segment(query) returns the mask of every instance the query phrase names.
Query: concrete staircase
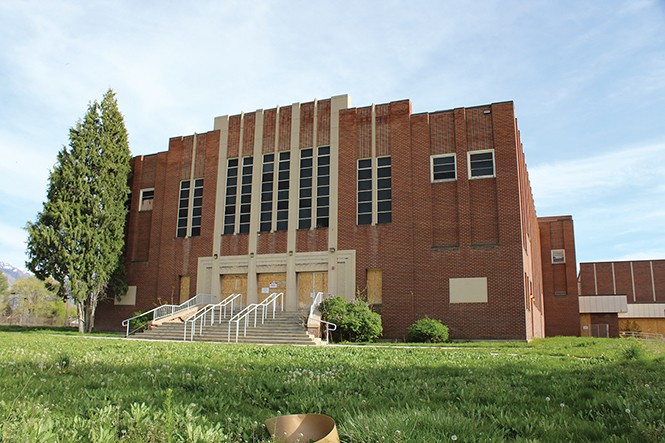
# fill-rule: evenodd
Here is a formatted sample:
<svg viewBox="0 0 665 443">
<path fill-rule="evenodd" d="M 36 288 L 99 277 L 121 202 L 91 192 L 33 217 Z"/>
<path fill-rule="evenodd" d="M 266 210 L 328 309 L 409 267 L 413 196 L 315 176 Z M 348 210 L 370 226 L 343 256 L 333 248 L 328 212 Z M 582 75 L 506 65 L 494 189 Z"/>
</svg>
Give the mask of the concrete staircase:
<svg viewBox="0 0 665 443">
<path fill-rule="evenodd" d="M 257 327 L 253 328 L 253 316 L 250 321 L 247 329 L 246 336 L 243 336 L 243 323 L 240 324 L 238 343 L 269 344 L 314 345 L 320 344 L 320 340 L 312 337 L 306 331 L 302 314 L 298 312 L 277 312 L 274 319 L 270 318 L 266 319 L 264 324 L 257 323 Z M 183 341 L 184 331 L 184 322 L 170 322 L 130 336 L 130 338 L 152 340 L 170 340 Z M 204 326 L 203 333 L 199 334 L 197 326 L 194 341 L 216 342 L 228 343 L 228 320 L 213 326 Z M 235 322 L 231 327 L 231 342 L 235 344 Z"/>
</svg>

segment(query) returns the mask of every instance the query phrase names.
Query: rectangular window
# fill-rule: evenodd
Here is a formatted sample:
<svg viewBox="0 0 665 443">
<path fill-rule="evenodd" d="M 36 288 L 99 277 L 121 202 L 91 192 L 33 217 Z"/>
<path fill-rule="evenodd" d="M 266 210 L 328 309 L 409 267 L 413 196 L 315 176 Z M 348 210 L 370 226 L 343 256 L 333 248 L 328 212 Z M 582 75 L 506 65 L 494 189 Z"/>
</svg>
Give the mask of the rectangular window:
<svg viewBox="0 0 665 443">
<path fill-rule="evenodd" d="M 431 156 L 431 181 L 434 182 L 447 181 L 456 179 L 456 159 L 455 154 L 446 154 L 442 155 Z"/>
<path fill-rule="evenodd" d="M 469 165 L 469 178 L 474 179 L 472 178 L 495 177 L 494 159 L 494 150 L 486 150 L 484 151 L 474 151 L 468 153 Z"/>
<path fill-rule="evenodd" d="M 566 262 L 565 259 L 565 250 L 563 249 L 554 249 L 552 250 L 551 251 L 551 263 L 554 264 L 563 264 Z"/>
<path fill-rule="evenodd" d="M 372 158 L 358 159 L 357 182 L 357 225 L 366 225 L 372 223 L 372 201 L 373 183 Z"/>
<path fill-rule="evenodd" d="M 154 192 L 154 188 L 147 188 L 141 190 L 140 196 L 141 202 L 140 201 L 139 211 L 151 211 L 153 208 Z"/>
<path fill-rule="evenodd" d="M 224 223 L 223 234 L 233 234 L 235 231 L 235 219 L 237 195 L 238 175 L 238 158 L 228 160 L 227 172 L 226 193 Z"/>
<path fill-rule="evenodd" d="M 250 225 L 251 199 L 253 166 L 253 157 L 243 157 L 242 167 L 240 201 L 239 224 L 239 233 L 248 233 Z"/>
<path fill-rule="evenodd" d="M 290 152 L 281 152 L 279 155 L 279 161 L 277 181 L 277 213 L 276 230 L 280 231 L 288 229 L 288 218 L 289 196 L 290 161 Z"/>
<path fill-rule="evenodd" d="M 177 229 L 177 237 L 183 238 L 187 236 L 187 229 L 188 213 L 190 190 L 190 180 L 185 180 L 180 182 L 179 202 L 178 206 Z"/>
<path fill-rule="evenodd" d="M 266 154 L 263 156 L 262 177 L 261 197 L 260 218 L 260 232 L 267 232 L 271 231 L 272 225 L 272 210 L 273 194 L 275 155 L 273 154 Z"/>
<path fill-rule="evenodd" d="M 319 147 L 317 154 L 317 189 L 316 220 L 316 227 L 329 227 L 330 194 L 330 147 Z"/>
<path fill-rule="evenodd" d="M 304 149 L 300 151 L 300 176 L 299 199 L 298 229 L 307 229 L 311 228 L 312 220 L 312 199 L 313 177 L 313 149 Z"/>
<path fill-rule="evenodd" d="M 381 224 L 386 223 L 391 223 L 392 219 L 392 203 L 391 168 L 391 157 L 378 157 L 377 162 L 377 223 Z"/>
<path fill-rule="evenodd" d="M 200 236 L 201 228 L 202 215 L 203 191 L 203 185 L 204 179 L 200 179 L 195 179 L 194 184 L 192 204 L 191 232 L 190 234 L 193 238 L 193 236 Z"/>
</svg>

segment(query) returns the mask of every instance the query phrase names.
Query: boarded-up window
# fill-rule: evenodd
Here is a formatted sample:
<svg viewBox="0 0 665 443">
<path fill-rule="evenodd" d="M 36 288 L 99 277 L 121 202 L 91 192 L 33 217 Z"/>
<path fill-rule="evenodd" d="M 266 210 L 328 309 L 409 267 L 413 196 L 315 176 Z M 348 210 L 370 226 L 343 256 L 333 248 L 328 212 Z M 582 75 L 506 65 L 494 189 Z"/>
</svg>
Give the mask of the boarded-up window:
<svg viewBox="0 0 665 443">
<path fill-rule="evenodd" d="M 367 269 L 367 297 L 368 303 L 375 305 L 382 304 L 382 269 Z"/>
<path fill-rule="evenodd" d="M 486 303 L 488 300 L 487 281 L 487 277 L 478 277 L 476 278 L 453 278 L 449 279 L 449 285 L 450 303 Z"/>
</svg>

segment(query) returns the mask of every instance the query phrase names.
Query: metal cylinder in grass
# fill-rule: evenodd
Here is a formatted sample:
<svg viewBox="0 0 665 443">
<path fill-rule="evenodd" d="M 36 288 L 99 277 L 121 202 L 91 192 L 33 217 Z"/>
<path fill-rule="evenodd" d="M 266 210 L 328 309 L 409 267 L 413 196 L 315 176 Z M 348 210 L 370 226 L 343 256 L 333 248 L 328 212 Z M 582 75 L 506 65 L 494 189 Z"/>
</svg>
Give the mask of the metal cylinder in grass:
<svg viewBox="0 0 665 443">
<path fill-rule="evenodd" d="M 334 420 L 330 417 L 326 415 L 316 414 L 296 414 L 274 417 L 264 421 L 268 431 L 277 442 L 292 443 L 303 443 L 313 441 L 317 443 L 340 443 L 340 441 Z"/>
</svg>

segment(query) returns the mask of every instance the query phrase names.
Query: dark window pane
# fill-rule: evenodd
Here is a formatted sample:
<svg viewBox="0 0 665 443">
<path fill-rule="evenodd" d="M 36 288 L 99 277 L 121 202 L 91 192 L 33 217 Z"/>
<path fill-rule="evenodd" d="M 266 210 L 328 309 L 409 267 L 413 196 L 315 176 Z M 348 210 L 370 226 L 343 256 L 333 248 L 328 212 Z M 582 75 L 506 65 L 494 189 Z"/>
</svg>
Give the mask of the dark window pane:
<svg viewBox="0 0 665 443">
<path fill-rule="evenodd" d="M 278 201 L 277 205 L 277 209 L 279 210 L 284 209 L 288 209 L 288 200 L 281 200 L 283 201 Z"/>
<path fill-rule="evenodd" d="M 189 189 L 190 185 L 189 179 L 181 182 L 181 189 Z"/>
<path fill-rule="evenodd" d="M 378 213 L 377 223 L 382 223 L 380 224 L 387 223 L 391 223 L 392 221 L 392 214 L 391 212 L 388 212 L 384 213 Z"/>
<path fill-rule="evenodd" d="M 379 167 L 384 166 L 390 166 L 391 164 L 391 158 L 389 157 L 381 157 L 377 159 L 377 164 Z"/>
<path fill-rule="evenodd" d="M 250 214 L 241 214 L 240 217 L 240 225 L 251 222 L 250 221 Z"/>
<path fill-rule="evenodd" d="M 330 177 L 328 176 L 319 176 L 317 179 L 317 185 L 320 186 L 328 186 L 330 182 Z"/>
<path fill-rule="evenodd" d="M 279 155 L 279 157 L 280 161 L 289 160 L 290 158 L 290 152 L 286 151 L 287 152 L 281 152 Z"/>
<path fill-rule="evenodd" d="M 245 233 L 249 232 L 249 223 L 245 224 L 241 224 L 239 227 L 239 232 L 241 233 Z"/>
<path fill-rule="evenodd" d="M 241 206 L 241 213 L 247 213 L 247 215 L 250 211 L 250 204 L 244 204 L 242 205 Z"/>
<path fill-rule="evenodd" d="M 262 175 L 262 182 L 264 183 L 268 182 L 272 183 L 273 179 L 273 173 L 271 172 L 264 172 Z"/>
<path fill-rule="evenodd" d="M 263 232 L 269 232 L 271 229 L 271 222 L 269 221 L 267 222 L 261 222 L 260 225 L 260 231 Z"/>
<path fill-rule="evenodd" d="M 370 180 L 362 180 L 358 181 L 358 189 L 359 191 L 370 190 L 372 189 L 372 181 Z"/>
<path fill-rule="evenodd" d="M 377 187 L 378 185 L 378 189 L 384 189 L 391 188 L 391 179 L 389 178 L 385 178 L 383 179 L 379 179 L 378 182 Z"/>
<path fill-rule="evenodd" d="M 364 168 L 371 168 L 371 159 L 362 159 L 358 161 L 358 167 L 359 169 Z"/>
<path fill-rule="evenodd" d="M 307 219 L 311 218 L 311 209 L 309 208 L 305 208 L 303 209 L 299 209 L 299 219 Z"/>
<path fill-rule="evenodd" d="M 283 181 L 285 181 L 289 179 L 289 171 L 287 170 L 288 171 L 283 171 L 279 172 L 278 176 L 278 180 Z"/>
<path fill-rule="evenodd" d="M 309 188 L 304 188 L 300 189 L 300 197 L 302 198 L 311 197 L 312 195 L 312 191 L 311 187 L 307 187 Z"/>
<path fill-rule="evenodd" d="M 358 203 L 358 213 L 361 214 L 367 213 L 371 214 L 372 210 L 372 203 Z"/>
<path fill-rule="evenodd" d="M 372 177 L 372 170 L 370 169 L 361 169 L 363 170 L 358 170 L 358 180 L 369 179 L 373 178 Z"/>
<path fill-rule="evenodd" d="M 330 192 L 329 186 L 326 186 L 322 187 L 318 187 L 317 190 L 317 194 L 321 196 L 328 196 Z"/>
<path fill-rule="evenodd" d="M 228 162 L 229 167 L 237 167 L 238 165 L 238 159 L 236 158 L 232 159 L 229 159 Z"/>
<path fill-rule="evenodd" d="M 472 162 L 482 160 L 492 160 L 493 156 L 492 152 L 486 152 L 482 153 L 478 153 L 472 154 L 470 155 L 471 159 Z"/>
<path fill-rule="evenodd" d="M 300 167 L 303 168 L 311 168 L 313 163 L 312 162 L 312 158 L 302 158 L 300 162 Z"/>
<path fill-rule="evenodd" d="M 299 203 L 299 207 L 302 208 L 309 208 L 313 205 L 312 204 L 311 198 L 306 198 L 304 199 L 300 199 Z"/>
<path fill-rule="evenodd" d="M 318 228 L 328 227 L 329 225 L 329 217 L 325 216 L 326 217 L 318 217 L 317 215 L 317 219 L 316 226 Z"/>
<path fill-rule="evenodd" d="M 277 230 L 280 231 L 287 230 L 288 228 L 288 222 L 286 221 L 278 221 L 276 227 Z"/>
<path fill-rule="evenodd" d="M 202 197 L 195 197 L 193 200 L 193 206 L 202 206 Z"/>
<path fill-rule="evenodd" d="M 272 210 L 272 202 L 263 202 L 265 203 L 261 203 L 261 211 L 263 212 Z"/>
<path fill-rule="evenodd" d="M 326 217 L 326 219 L 329 215 L 329 208 L 327 207 L 320 207 L 322 208 L 317 208 L 317 218 L 320 217 Z"/>
<path fill-rule="evenodd" d="M 312 168 L 306 168 L 301 170 L 301 177 L 312 177 Z"/>
<path fill-rule="evenodd" d="M 278 190 L 277 199 L 280 200 L 288 200 L 288 196 L 289 194 L 288 190 L 280 190 L 279 192 Z"/>
<path fill-rule="evenodd" d="M 241 188 L 241 193 L 244 194 L 251 194 L 251 184 L 244 184 Z"/>
<path fill-rule="evenodd" d="M 384 212 L 391 211 L 392 207 L 392 202 L 389 200 L 387 201 L 378 202 L 377 208 L 378 210 L 378 212 Z"/>
<path fill-rule="evenodd" d="M 264 163 L 274 162 L 274 154 L 265 154 L 263 158 Z"/>
<path fill-rule="evenodd" d="M 237 177 L 227 177 L 227 186 L 233 186 L 237 185 Z"/>
<path fill-rule="evenodd" d="M 358 217 L 358 225 L 366 225 L 371 224 L 372 218 L 371 214 L 359 214 Z"/>
<path fill-rule="evenodd" d="M 330 158 L 329 156 L 325 156 L 317 159 L 318 165 L 320 166 L 325 165 L 329 165 L 330 163 Z"/>
<path fill-rule="evenodd" d="M 303 188 L 308 188 L 312 186 L 312 179 L 310 178 L 301 178 L 300 181 L 300 187 Z"/>
<path fill-rule="evenodd" d="M 194 191 L 194 196 L 197 197 L 201 197 L 203 193 L 203 189 L 201 188 L 195 188 Z"/>
<path fill-rule="evenodd" d="M 330 154 L 330 147 L 326 146 L 324 146 L 318 148 L 318 154 L 319 156 L 328 155 Z"/>
<path fill-rule="evenodd" d="M 191 232 L 191 236 L 199 236 L 200 234 L 201 228 L 199 227 L 192 227 Z"/>
<path fill-rule="evenodd" d="M 379 201 L 384 200 L 390 200 L 391 198 L 391 191 L 390 189 L 387 189 L 383 190 L 379 190 L 377 194 L 377 198 Z"/>
<path fill-rule="evenodd" d="M 188 213 L 188 209 L 186 208 L 180 208 L 178 212 L 178 217 L 181 218 L 186 218 Z"/>
<path fill-rule="evenodd" d="M 204 180 L 202 179 L 195 179 L 195 187 L 203 187 L 203 184 Z"/>
<path fill-rule="evenodd" d="M 317 206 L 328 206 L 329 204 L 329 197 L 325 196 L 318 196 L 317 199 Z"/>
<path fill-rule="evenodd" d="M 177 237 L 184 238 L 186 235 L 186 228 L 181 228 L 177 229 Z"/>
<path fill-rule="evenodd" d="M 201 216 L 196 216 L 198 217 L 192 217 L 192 226 L 200 226 L 201 224 Z"/>
<path fill-rule="evenodd" d="M 246 194 L 241 196 L 241 203 L 243 204 L 247 204 L 251 203 L 251 194 Z"/>
<path fill-rule="evenodd" d="M 279 181 L 278 184 L 278 190 L 288 190 L 289 188 L 289 182 L 287 181 Z"/>
<path fill-rule="evenodd" d="M 179 219 L 177 225 L 178 228 L 185 227 L 187 226 L 187 220 L 185 219 Z"/>
<path fill-rule="evenodd" d="M 224 224 L 227 225 L 233 225 L 235 221 L 235 216 L 233 215 L 226 215 L 224 218 Z"/>
<path fill-rule="evenodd" d="M 232 225 L 225 225 L 224 228 L 224 234 L 233 234 L 234 232 L 234 226 Z"/>
<path fill-rule="evenodd" d="M 187 199 L 189 196 L 189 191 L 188 189 L 186 190 L 182 190 L 181 189 L 179 198 L 183 199 Z"/>
<path fill-rule="evenodd" d="M 194 208 L 193 209 L 193 216 L 201 216 L 202 212 L 202 208 L 200 207 L 196 207 Z"/>
<path fill-rule="evenodd" d="M 301 152 L 301 158 L 308 157 L 312 157 L 313 153 L 313 151 L 310 147 L 310 149 L 302 149 Z"/>
<path fill-rule="evenodd" d="M 227 195 L 226 200 L 226 205 L 234 205 L 235 203 L 236 197 L 235 199 L 235 194 L 231 195 Z"/>
<path fill-rule="evenodd" d="M 371 202 L 372 198 L 372 192 L 370 191 L 365 191 L 361 192 L 358 192 L 358 201 L 361 202 Z"/>
<path fill-rule="evenodd" d="M 379 178 L 391 177 L 391 168 L 379 168 L 377 172 Z"/>
<path fill-rule="evenodd" d="M 287 220 L 288 218 L 288 210 L 279 210 L 277 213 L 277 220 Z"/>
<path fill-rule="evenodd" d="M 330 171 L 329 166 L 325 165 L 319 165 L 317 168 L 317 173 L 319 176 L 324 175 L 329 175 Z"/>
</svg>

